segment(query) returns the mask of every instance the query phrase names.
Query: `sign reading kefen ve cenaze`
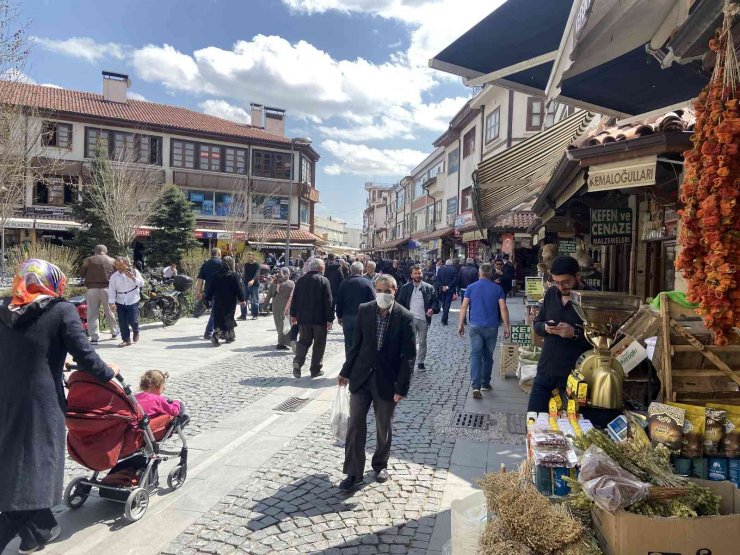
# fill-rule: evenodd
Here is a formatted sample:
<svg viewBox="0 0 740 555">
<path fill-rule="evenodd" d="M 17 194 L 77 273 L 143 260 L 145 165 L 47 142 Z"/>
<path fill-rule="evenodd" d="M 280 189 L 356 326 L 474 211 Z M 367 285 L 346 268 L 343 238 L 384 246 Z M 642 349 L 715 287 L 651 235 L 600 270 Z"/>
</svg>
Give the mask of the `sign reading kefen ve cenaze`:
<svg viewBox="0 0 740 555">
<path fill-rule="evenodd" d="M 631 243 L 632 235 L 632 210 L 629 208 L 592 209 L 590 211 L 590 220 L 591 245 L 612 245 L 627 244 Z"/>
<path fill-rule="evenodd" d="M 588 176 L 588 192 L 654 185 L 656 182 L 656 175 L 657 157 L 654 155 L 626 161 L 590 166 Z"/>
<path fill-rule="evenodd" d="M 510 324 L 510 339 L 513 344 L 524 346 L 528 346 L 532 344 L 532 329 L 530 325 L 525 323 L 519 323 L 515 324 Z"/>
</svg>

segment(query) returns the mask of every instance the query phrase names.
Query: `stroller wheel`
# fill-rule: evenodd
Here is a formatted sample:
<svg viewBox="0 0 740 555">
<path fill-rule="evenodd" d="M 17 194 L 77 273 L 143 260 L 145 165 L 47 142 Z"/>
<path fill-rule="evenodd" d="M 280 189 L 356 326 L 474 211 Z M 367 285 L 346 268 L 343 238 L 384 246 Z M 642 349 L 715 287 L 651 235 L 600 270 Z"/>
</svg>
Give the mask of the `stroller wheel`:
<svg viewBox="0 0 740 555">
<path fill-rule="evenodd" d="M 134 489 L 129 495 L 125 502 L 124 517 L 130 522 L 135 522 L 141 519 L 144 515 L 148 508 L 149 502 L 149 494 L 145 488 L 138 487 Z"/>
<path fill-rule="evenodd" d="M 171 490 L 175 490 L 180 488 L 184 483 L 186 479 L 187 472 L 186 467 L 181 464 L 179 464 L 172 469 L 169 473 L 167 479 L 167 483 Z"/>
<path fill-rule="evenodd" d="M 91 486 L 82 484 L 87 479 L 83 477 L 76 477 L 66 485 L 63 499 L 65 504 L 72 509 L 76 509 L 82 506 L 88 497 L 91 490 Z"/>
</svg>

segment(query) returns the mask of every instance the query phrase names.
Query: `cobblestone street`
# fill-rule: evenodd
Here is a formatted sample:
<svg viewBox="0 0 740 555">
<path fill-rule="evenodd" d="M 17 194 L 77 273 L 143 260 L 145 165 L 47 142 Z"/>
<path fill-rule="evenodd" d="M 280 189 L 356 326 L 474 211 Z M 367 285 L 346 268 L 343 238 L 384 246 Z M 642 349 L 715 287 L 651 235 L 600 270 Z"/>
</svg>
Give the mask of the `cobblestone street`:
<svg viewBox="0 0 740 555">
<path fill-rule="evenodd" d="M 329 420 L 336 388 L 336 376 L 344 359 L 341 327 L 329 334 L 322 379 L 294 379 L 290 373 L 292 353 L 273 350 L 275 332 L 271 317 L 240 326 L 236 344 L 215 349 L 198 337 L 205 320 L 184 319 L 172 328 L 153 327 L 145 331 L 139 344 L 129 349 L 100 348 L 102 356 L 119 364 L 127 380 L 135 386 L 140 370 L 158 368 L 171 372 L 166 394 L 184 400 L 193 419 L 186 430 L 190 447 L 190 470 L 186 484 L 174 493 L 164 485 L 152 496 L 149 511 L 139 523 L 129 524 L 121 516 L 121 505 L 93 497 L 79 510 L 71 511 L 62 506 L 54 509 L 63 529 L 61 540 L 45 548 L 50 555 L 73 553 L 146 553 L 185 554 L 208 553 L 312 553 L 343 554 L 399 553 L 439 555 L 449 536 L 449 503 L 474 488 L 474 480 L 486 471 L 490 445 L 504 445 L 508 457 L 520 447 L 522 437 L 512 433 L 506 413 L 521 412 L 510 396 L 516 383 L 497 381 L 497 361 L 494 370 L 494 392 L 475 402 L 469 395 L 468 362 L 468 338 L 460 339 L 456 333 L 457 310 L 453 308 L 449 326 L 442 326 L 437 315 L 429 331 L 426 371 L 415 371 L 409 396 L 397 406 L 388 483 L 376 483 L 368 462 L 364 485 L 351 494 L 342 493 L 337 486 L 342 479 L 343 449 L 331 435 Z M 484 430 L 457 429 L 452 423 L 453 416 L 460 411 L 491 413 L 490 426 Z M 280 403 L 297 398 L 303 402 L 295 412 L 279 410 Z M 65 479 L 89 472 L 69 460 Z M 370 415 L 367 451 L 371 454 L 375 446 L 375 426 Z M 160 476 L 166 475 L 175 460 L 161 464 Z M 522 301 L 511 299 L 514 321 Z"/>
</svg>

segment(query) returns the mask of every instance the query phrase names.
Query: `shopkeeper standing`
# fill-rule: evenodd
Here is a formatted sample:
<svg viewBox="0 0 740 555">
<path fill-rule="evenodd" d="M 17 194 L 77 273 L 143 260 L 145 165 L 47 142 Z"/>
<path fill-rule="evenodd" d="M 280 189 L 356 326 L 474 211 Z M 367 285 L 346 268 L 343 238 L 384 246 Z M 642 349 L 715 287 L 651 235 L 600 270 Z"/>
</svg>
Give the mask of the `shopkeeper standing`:
<svg viewBox="0 0 740 555">
<path fill-rule="evenodd" d="M 577 260 L 570 256 L 558 256 L 552 260 L 550 271 L 551 277 L 550 281 L 554 286 L 549 288 L 543 299 L 541 308 L 533 325 L 535 333 L 545 338 L 529 400 L 528 411 L 547 412 L 553 389 L 559 388 L 563 393 L 569 373 L 573 370 L 580 355 L 592 347 L 584 336 L 581 318 L 577 314 L 570 301 L 571 290 L 591 289 L 580 280 L 580 268 Z"/>
</svg>

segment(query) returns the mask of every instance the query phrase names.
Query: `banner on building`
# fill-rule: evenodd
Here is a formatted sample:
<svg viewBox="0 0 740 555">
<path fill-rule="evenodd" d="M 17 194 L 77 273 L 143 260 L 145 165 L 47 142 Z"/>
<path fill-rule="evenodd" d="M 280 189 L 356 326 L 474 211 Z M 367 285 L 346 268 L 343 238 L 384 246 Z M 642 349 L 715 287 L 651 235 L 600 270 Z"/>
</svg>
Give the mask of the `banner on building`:
<svg viewBox="0 0 740 555">
<path fill-rule="evenodd" d="M 611 245 L 630 244 L 632 239 L 632 229 L 633 221 L 631 208 L 592 208 L 590 211 L 590 223 L 591 245 Z"/>
<path fill-rule="evenodd" d="M 657 156 L 653 155 L 630 160 L 591 166 L 588 175 L 588 192 L 628 188 L 633 187 L 654 185 L 656 181 Z"/>
</svg>

